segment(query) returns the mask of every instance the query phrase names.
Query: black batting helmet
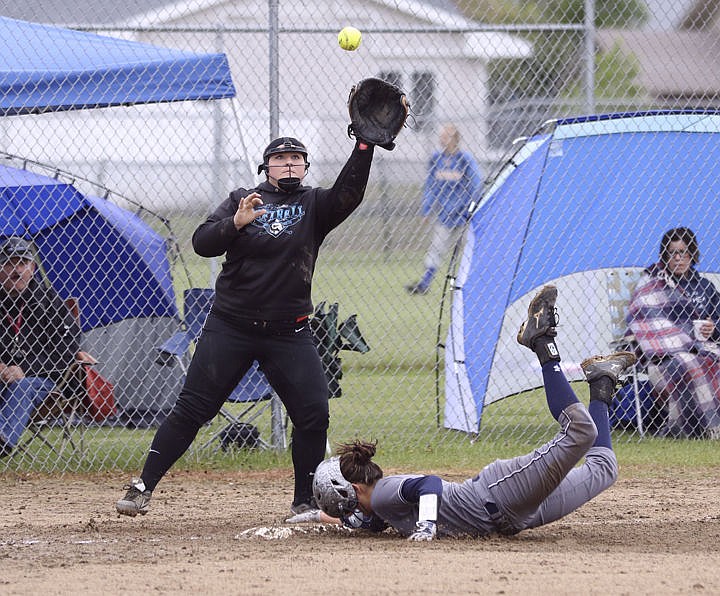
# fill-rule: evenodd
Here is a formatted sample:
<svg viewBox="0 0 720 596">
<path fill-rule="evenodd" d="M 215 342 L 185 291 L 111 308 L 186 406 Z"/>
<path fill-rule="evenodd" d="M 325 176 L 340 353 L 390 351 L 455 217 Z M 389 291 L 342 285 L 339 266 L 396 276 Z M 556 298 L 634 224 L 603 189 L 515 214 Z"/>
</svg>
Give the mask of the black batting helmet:
<svg viewBox="0 0 720 596">
<path fill-rule="evenodd" d="M 266 170 L 269 157 L 274 154 L 290 152 L 294 152 L 302 154 L 305 160 L 306 168 L 310 165 L 307 159 L 308 154 L 307 149 L 304 144 L 297 139 L 292 137 L 280 137 L 270 142 L 263 152 L 263 163 L 258 165 L 258 174 L 261 174 L 263 170 Z"/>
</svg>

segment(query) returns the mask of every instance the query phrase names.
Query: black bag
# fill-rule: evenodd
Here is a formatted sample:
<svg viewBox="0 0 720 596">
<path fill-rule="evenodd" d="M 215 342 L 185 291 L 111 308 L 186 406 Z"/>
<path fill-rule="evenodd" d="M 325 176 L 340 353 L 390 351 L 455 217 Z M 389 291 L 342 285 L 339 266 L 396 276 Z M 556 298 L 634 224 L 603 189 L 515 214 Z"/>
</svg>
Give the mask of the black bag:
<svg viewBox="0 0 720 596">
<path fill-rule="evenodd" d="M 260 442 L 260 435 L 257 427 L 251 424 L 240 422 L 233 422 L 222 430 L 220 436 L 221 448 L 225 453 L 231 448 L 255 448 L 259 446 Z"/>
</svg>

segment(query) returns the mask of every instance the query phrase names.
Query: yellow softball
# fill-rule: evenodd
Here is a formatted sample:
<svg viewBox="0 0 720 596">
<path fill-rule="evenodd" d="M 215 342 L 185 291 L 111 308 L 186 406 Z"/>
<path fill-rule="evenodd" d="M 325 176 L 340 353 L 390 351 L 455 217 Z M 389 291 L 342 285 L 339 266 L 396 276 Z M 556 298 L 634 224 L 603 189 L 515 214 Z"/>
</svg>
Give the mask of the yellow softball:
<svg viewBox="0 0 720 596">
<path fill-rule="evenodd" d="M 357 49 L 361 42 L 362 34 L 356 27 L 346 26 L 338 33 L 338 42 L 341 48 L 347 51 L 353 51 Z"/>
</svg>

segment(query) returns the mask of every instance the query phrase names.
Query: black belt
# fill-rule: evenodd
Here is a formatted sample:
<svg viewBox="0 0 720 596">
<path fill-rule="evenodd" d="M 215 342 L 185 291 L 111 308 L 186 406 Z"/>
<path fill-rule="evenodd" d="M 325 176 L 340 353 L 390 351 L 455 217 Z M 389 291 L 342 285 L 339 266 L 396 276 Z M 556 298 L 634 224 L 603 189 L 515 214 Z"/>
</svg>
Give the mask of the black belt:
<svg viewBox="0 0 720 596">
<path fill-rule="evenodd" d="M 287 327 L 293 323 L 290 321 L 280 321 L 258 320 L 249 320 L 244 324 L 254 327 L 262 329 L 268 329 L 272 327 L 276 327 L 280 326 Z"/>
<path fill-rule="evenodd" d="M 484 506 L 484 507 L 488 514 L 492 516 L 499 514 L 499 510 L 496 504 L 492 502 L 486 502 Z"/>
<path fill-rule="evenodd" d="M 302 315 L 293 320 L 269 320 L 238 318 L 233 320 L 242 327 L 260 330 L 273 331 L 280 331 L 293 330 L 297 328 L 298 324 L 306 324 L 308 317 L 307 315 Z"/>
<path fill-rule="evenodd" d="M 503 535 L 512 535 L 518 532 L 512 525 L 503 513 L 502 513 L 494 502 L 485 502 L 484 508 L 490 517 L 498 532 Z"/>
</svg>

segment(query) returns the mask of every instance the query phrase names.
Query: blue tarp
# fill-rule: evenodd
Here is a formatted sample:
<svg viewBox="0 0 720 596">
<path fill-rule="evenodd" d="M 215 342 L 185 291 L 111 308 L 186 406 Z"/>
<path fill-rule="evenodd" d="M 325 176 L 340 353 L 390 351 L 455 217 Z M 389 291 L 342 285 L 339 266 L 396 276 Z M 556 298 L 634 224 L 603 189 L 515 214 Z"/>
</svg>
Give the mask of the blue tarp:
<svg viewBox="0 0 720 596">
<path fill-rule="evenodd" d="M 82 327 L 84 331 L 130 318 L 153 317 L 177 317 L 177 310 L 165 240 L 136 215 L 105 200 L 81 194 L 74 186 L 28 171 L 0 165 L 0 236 L 20 235 L 33 240 L 39 252 L 41 264 L 50 282 L 63 298 L 76 297 L 80 299 Z"/>
<path fill-rule="evenodd" d="M 149 421 L 167 414 L 179 390 L 180 376 L 175 368 L 156 365 L 154 347 L 178 330 L 179 319 L 165 240 L 135 214 L 103 199 L 85 195 L 72 185 L 32 172 L 0 165 L 0 237 L 19 235 L 34 241 L 43 275 L 63 298 L 74 297 L 79 299 L 81 327 L 83 331 L 82 347 L 100 361 L 99 370 L 114 383 L 116 403 L 122 420 L 142 419 Z"/>
<path fill-rule="evenodd" d="M 164 48 L 137 42 L 0 17 L 0 115 L 10 115 L 93 108 L 144 103 L 215 99 L 234 97 L 235 92 L 226 56 L 222 54 L 203 54 Z"/>
<path fill-rule="evenodd" d="M 685 225 L 695 231 L 700 241 L 703 271 L 720 271 L 719 229 L 714 216 L 720 195 L 720 112 L 668 112 L 614 114 L 556 121 L 528 141 L 506 165 L 470 219 L 466 245 L 459 271 L 446 352 L 446 393 L 445 426 L 471 432 L 478 431 L 493 364 L 500 351 L 518 348 L 497 344 L 507 308 L 545 283 L 581 272 L 622 267 L 644 267 L 655 261 L 661 236 L 668 229 Z M 521 374 L 509 374 L 502 384 L 506 396 L 515 392 Z M 589 305 L 576 304 L 579 311 Z"/>
</svg>

